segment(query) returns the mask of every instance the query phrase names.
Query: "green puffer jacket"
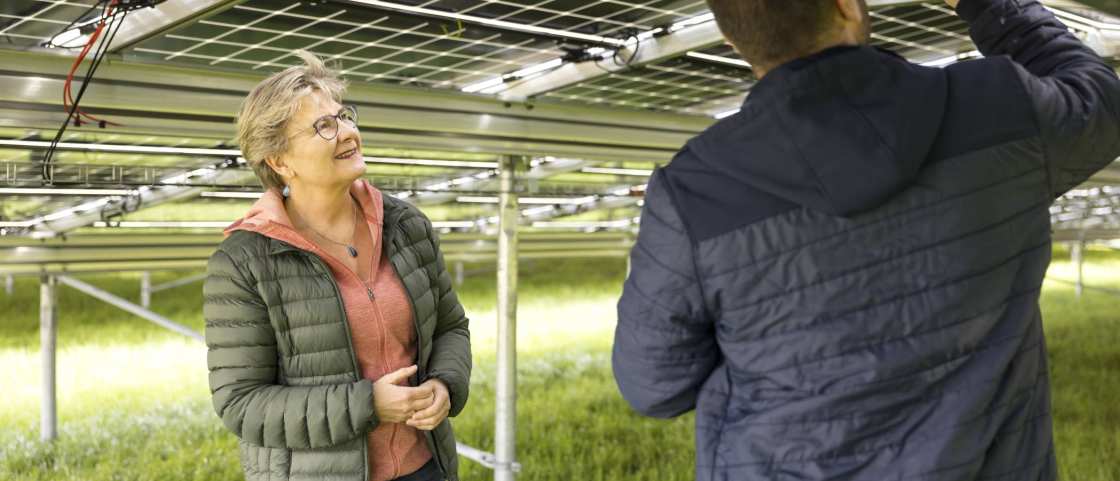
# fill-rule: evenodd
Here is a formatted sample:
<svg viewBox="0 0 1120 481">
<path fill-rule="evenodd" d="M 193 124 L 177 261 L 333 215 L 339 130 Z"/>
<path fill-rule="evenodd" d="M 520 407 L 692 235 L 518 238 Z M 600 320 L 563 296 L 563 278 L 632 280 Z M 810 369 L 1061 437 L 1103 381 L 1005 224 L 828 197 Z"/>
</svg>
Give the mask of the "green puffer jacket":
<svg viewBox="0 0 1120 481">
<path fill-rule="evenodd" d="M 340 292 L 326 263 L 313 254 L 255 232 L 237 231 L 224 240 L 210 259 L 204 289 L 204 311 L 210 385 L 214 407 L 225 425 L 239 438 L 241 462 L 248 481 L 366 481 L 369 471 L 367 433 L 379 423 L 373 408 L 372 381 L 361 377 Z M 401 279 L 413 306 L 418 334 L 418 373 L 413 385 L 435 377 L 446 383 L 450 394 L 450 416 L 457 416 L 467 402 L 471 361 L 468 321 L 453 289 L 431 223 L 417 209 L 388 195 L 384 197 L 383 245 L 388 257 Z M 445 421 L 427 435 L 429 447 L 447 479 L 456 481 L 458 460 L 450 422 Z"/>
</svg>

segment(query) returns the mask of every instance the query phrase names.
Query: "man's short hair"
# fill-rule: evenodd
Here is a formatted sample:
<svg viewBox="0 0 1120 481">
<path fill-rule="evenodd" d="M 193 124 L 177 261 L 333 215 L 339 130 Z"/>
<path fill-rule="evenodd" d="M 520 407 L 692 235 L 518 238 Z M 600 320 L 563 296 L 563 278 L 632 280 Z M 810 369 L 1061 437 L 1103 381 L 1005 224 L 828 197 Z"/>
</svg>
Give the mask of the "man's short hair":
<svg viewBox="0 0 1120 481">
<path fill-rule="evenodd" d="M 831 28 L 834 21 L 835 0 L 707 0 L 708 5 L 725 37 L 748 62 L 768 68 L 773 68 L 792 60 L 814 53 L 818 48 L 822 35 Z"/>
</svg>

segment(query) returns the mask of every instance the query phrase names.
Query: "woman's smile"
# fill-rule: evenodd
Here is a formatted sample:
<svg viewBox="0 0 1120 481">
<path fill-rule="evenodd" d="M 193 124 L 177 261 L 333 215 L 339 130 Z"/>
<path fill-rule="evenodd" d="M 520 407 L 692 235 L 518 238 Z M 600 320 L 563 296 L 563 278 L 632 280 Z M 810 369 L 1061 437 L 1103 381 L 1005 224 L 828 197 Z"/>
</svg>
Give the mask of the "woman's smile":
<svg viewBox="0 0 1120 481">
<path fill-rule="evenodd" d="M 334 160 L 351 160 L 361 158 L 361 152 L 359 147 L 352 147 L 354 148 L 349 148 L 334 156 Z"/>
</svg>

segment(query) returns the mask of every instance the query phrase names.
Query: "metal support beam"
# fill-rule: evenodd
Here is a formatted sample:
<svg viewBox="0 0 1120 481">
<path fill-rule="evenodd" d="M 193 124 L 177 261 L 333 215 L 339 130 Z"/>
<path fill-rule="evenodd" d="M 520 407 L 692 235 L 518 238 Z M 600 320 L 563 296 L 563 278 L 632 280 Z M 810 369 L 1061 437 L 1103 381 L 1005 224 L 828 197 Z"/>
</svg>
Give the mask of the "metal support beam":
<svg viewBox="0 0 1120 481">
<path fill-rule="evenodd" d="M 0 236 L 0 275 L 37 277 L 43 273 L 68 275 L 99 272 L 139 272 L 147 270 L 189 270 L 195 272 L 205 269 L 207 261 L 223 238 L 220 232 L 210 233 L 149 234 L 141 233 L 123 234 L 117 233 L 85 233 L 40 240 L 23 237 Z M 621 233 L 550 232 L 518 234 L 519 259 L 536 259 L 623 257 L 630 251 L 630 241 Z M 447 262 L 497 263 L 497 236 L 477 233 L 449 233 L 441 237 L 441 248 Z M 475 275 L 469 269 L 464 276 Z"/>
<path fill-rule="evenodd" d="M 6 295 L 11 296 L 14 294 L 14 276 L 11 274 L 5 274 L 5 289 Z"/>
<path fill-rule="evenodd" d="M 141 306 L 146 309 L 150 308 L 150 303 L 152 291 L 151 278 L 150 271 L 143 271 L 141 274 L 141 283 L 140 292 Z"/>
<path fill-rule="evenodd" d="M 151 292 L 154 293 L 202 281 L 206 279 L 208 274 L 203 273 L 186 277 L 165 283 L 151 286 Z"/>
<path fill-rule="evenodd" d="M 1081 298 L 1084 290 L 1084 280 L 1083 275 L 1084 259 L 1085 239 L 1080 239 L 1073 243 L 1071 250 L 1071 258 L 1075 271 L 1075 296 L 1079 299 Z"/>
<path fill-rule="evenodd" d="M 591 202 L 580 204 L 553 206 L 549 209 L 526 209 L 522 216 L 522 222 L 528 224 L 563 217 L 580 214 L 591 211 L 606 209 L 616 209 L 637 206 L 644 198 L 640 196 L 609 195 L 601 197 Z"/>
<path fill-rule="evenodd" d="M 457 454 L 461 456 L 474 461 L 487 468 L 496 469 L 497 465 L 497 459 L 494 454 L 482 451 L 462 443 L 457 443 Z M 520 472 L 521 467 L 520 463 L 515 462 L 513 465 L 513 472 Z"/>
<path fill-rule="evenodd" d="M 1081 3 L 1110 14 L 1115 15 L 1120 15 L 1120 0 L 1080 0 Z"/>
<path fill-rule="evenodd" d="M 41 432 L 40 439 L 45 442 L 54 441 L 57 437 L 56 361 L 57 317 L 56 279 L 52 276 L 42 276 L 40 288 L 40 343 L 42 371 L 41 423 Z"/>
<path fill-rule="evenodd" d="M 500 199 L 497 288 L 498 321 L 497 334 L 497 371 L 495 421 L 495 481 L 513 481 L 515 477 L 514 464 L 516 460 L 516 333 L 518 265 L 518 199 L 515 189 L 518 168 L 523 161 L 521 157 L 505 156 L 501 159 L 500 172 Z"/>
<path fill-rule="evenodd" d="M 151 8 L 138 10 L 128 13 L 121 27 L 120 32 L 109 47 L 109 52 L 118 52 L 142 41 L 177 27 L 194 21 L 204 16 L 211 15 L 241 2 L 243 0 L 167 0 Z"/>
<path fill-rule="evenodd" d="M 665 162 L 687 141 L 712 123 L 709 117 L 612 109 L 565 102 L 539 101 L 530 106 L 460 92 L 361 82 L 348 89 L 347 101 L 358 106 L 362 113 L 361 128 L 367 144 L 387 147 L 465 151 L 501 154 L 569 157 L 585 159 Z M 164 138 L 190 136 L 233 138 L 232 122 L 238 104 L 265 75 L 134 62 L 127 60 L 102 65 L 82 104 L 93 113 L 111 111 L 111 118 L 125 125 L 98 130 L 99 134 L 151 135 Z M 0 51 L 0 103 L 5 107 L 0 126 L 54 131 L 66 115 L 56 106 L 72 57 L 36 52 Z"/>
<path fill-rule="evenodd" d="M 617 54 L 606 52 L 606 60 L 591 60 L 566 64 L 548 73 L 517 82 L 499 94 L 499 97 L 508 100 L 523 100 L 533 96 L 597 78 L 616 72 L 658 62 L 683 55 L 692 50 L 700 50 L 714 46 L 724 41 L 715 21 L 708 21 L 676 32 L 628 44 L 620 49 Z M 626 59 L 622 63 L 613 59 Z"/>
<path fill-rule="evenodd" d="M 200 342 L 204 342 L 204 335 L 149 310 L 136 305 L 124 299 L 76 279 L 65 276 L 58 276 L 59 281 L 79 291 L 147 320 L 172 331 L 194 339 Z"/>
<path fill-rule="evenodd" d="M 419 186 L 430 191 L 416 193 L 402 198 L 415 206 L 426 206 L 437 205 L 452 202 L 461 194 L 451 190 L 480 189 L 497 174 L 491 170 L 481 170 L 472 172 L 458 174 L 454 177 L 444 177 L 421 182 Z"/>
<path fill-rule="evenodd" d="M 84 227 L 141 209 L 151 207 L 169 202 L 196 197 L 209 188 L 177 185 L 195 182 L 206 184 L 214 181 L 236 183 L 249 174 L 237 168 L 237 163 L 230 159 L 217 165 L 162 179 L 158 183 L 177 184 L 145 186 L 137 188 L 131 196 L 108 196 L 44 215 L 30 220 L 28 226 L 16 232 L 36 238 L 47 238 L 57 236 L 78 228 Z"/>
<path fill-rule="evenodd" d="M 540 206 L 528 208 L 521 211 L 518 220 L 522 225 L 531 225 L 535 222 L 540 222 L 562 217 L 580 214 L 596 210 L 625 208 L 638 205 L 644 198 L 640 195 L 634 195 L 634 193 L 644 191 L 644 186 L 621 185 L 609 188 L 611 194 L 599 196 L 584 203 L 576 204 Z M 491 216 L 472 220 L 470 229 L 490 232 L 495 225 L 500 223 L 501 216 Z"/>
<path fill-rule="evenodd" d="M 438 191 L 445 190 L 447 192 L 422 192 L 403 198 L 415 206 L 425 206 L 436 205 L 451 202 L 462 194 L 456 191 L 469 189 L 482 190 L 494 188 L 498 182 L 498 172 L 491 170 L 485 170 L 461 174 L 455 177 L 435 179 L 421 183 L 421 187 Z M 587 160 L 560 158 L 562 159 L 542 158 L 535 161 L 529 170 L 520 174 L 520 178 L 532 180 L 537 180 L 560 174 L 578 171 L 589 164 Z"/>
<path fill-rule="evenodd" d="M 679 28 L 662 30 L 668 32 L 638 41 L 631 41 L 619 47 L 617 53 L 608 50 L 604 55 L 605 60 L 587 60 L 582 62 L 568 63 L 547 73 L 516 81 L 498 95 L 504 100 L 519 101 L 541 94 L 598 78 L 617 72 L 682 56 L 692 51 L 702 50 L 726 42 L 714 19 Z M 920 3 L 920 0 L 868 0 L 869 8 L 881 8 L 909 4 Z M 622 63 L 613 59 L 626 59 Z"/>
<path fill-rule="evenodd" d="M 715 21 L 708 21 L 665 34 L 646 39 L 640 42 L 632 41 L 619 47 L 617 51 L 608 51 L 603 54 L 603 59 L 589 60 L 565 64 L 546 73 L 511 82 L 507 88 L 498 94 L 499 98 L 512 101 L 521 101 L 534 96 L 584 82 L 629 69 L 659 62 L 723 43 L 724 39 Z M 1099 29 L 1085 37 L 1086 42 L 1102 56 L 1113 57 L 1120 55 L 1120 29 L 1114 30 Z M 868 0 L 868 7 L 875 9 L 920 3 L 919 0 Z M 1052 2 L 1059 6 L 1069 2 Z M 614 59 L 626 59 L 621 62 Z"/>
</svg>

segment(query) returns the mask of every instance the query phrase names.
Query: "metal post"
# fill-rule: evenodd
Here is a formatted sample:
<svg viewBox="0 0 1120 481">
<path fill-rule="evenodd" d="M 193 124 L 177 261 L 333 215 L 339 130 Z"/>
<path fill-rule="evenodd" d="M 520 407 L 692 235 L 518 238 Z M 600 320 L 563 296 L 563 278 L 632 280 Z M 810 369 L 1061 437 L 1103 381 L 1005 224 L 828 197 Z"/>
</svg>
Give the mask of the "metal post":
<svg viewBox="0 0 1120 481">
<path fill-rule="evenodd" d="M 88 295 L 145 319 L 160 326 L 201 342 L 205 342 L 204 335 L 186 327 L 167 318 L 136 305 L 128 301 L 89 284 L 67 276 L 59 276 L 58 281 Z"/>
<path fill-rule="evenodd" d="M 5 276 L 5 291 L 8 296 L 13 295 L 14 291 L 14 276 L 10 274 Z"/>
<path fill-rule="evenodd" d="M 141 290 L 140 294 L 141 300 L 141 306 L 146 309 L 150 308 L 150 304 L 152 289 L 150 271 L 143 271 L 141 274 Z"/>
<path fill-rule="evenodd" d="M 42 276 L 40 294 L 40 332 L 42 375 L 41 420 L 41 441 L 49 442 L 57 439 L 57 427 L 56 378 L 56 339 L 57 335 L 56 280 L 53 276 Z"/>
<path fill-rule="evenodd" d="M 187 285 L 193 283 L 205 280 L 207 277 L 207 273 L 203 273 L 183 278 L 161 284 L 151 285 L 150 289 L 150 293 L 154 293 Z"/>
<path fill-rule="evenodd" d="M 497 287 L 498 292 L 497 361 L 495 454 L 496 458 L 494 481 L 513 481 L 515 477 L 516 391 L 516 325 L 518 262 L 517 256 L 518 246 L 517 232 L 519 219 L 518 196 L 514 190 L 516 183 L 516 169 L 523 161 L 521 157 L 503 156 L 500 165 L 500 200 Z"/>
<path fill-rule="evenodd" d="M 1071 249 L 1071 255 L 1075 270 L 1075 295 L 1078 299 L 1082 296 L 1084 288 L 1083 279 L 1084 251 L 1085 243 L 1084 239 L 1080 239 L 1074 243 Z"/>
<path fill-rule="evenodd" d="M 465 277 L 464 268 L 464 263 L 461 261 L 457 261 L 455 264 L 455 286 L 461 286 L 464 282 L 464 275 Z"/>
</svg>

